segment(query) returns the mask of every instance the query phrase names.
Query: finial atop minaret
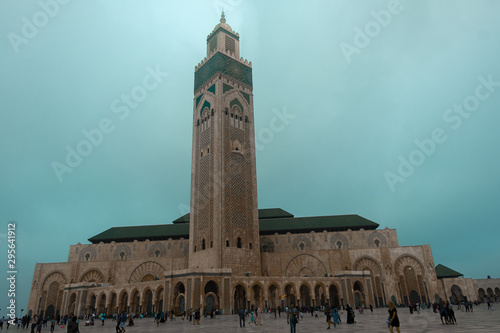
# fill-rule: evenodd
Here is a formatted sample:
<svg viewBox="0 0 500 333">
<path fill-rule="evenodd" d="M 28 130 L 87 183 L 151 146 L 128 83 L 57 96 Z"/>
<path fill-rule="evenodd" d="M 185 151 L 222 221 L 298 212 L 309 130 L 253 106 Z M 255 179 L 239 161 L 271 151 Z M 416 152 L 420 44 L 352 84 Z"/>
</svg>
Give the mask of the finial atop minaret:
<svg viewBox="0 0 500 333">
<path fill-rule="evenodd" d="M 226 22 L 225 17 L 224 10 L 222 10 L 220 22 L 223 23 L 225 23 Z"/>
</svg>

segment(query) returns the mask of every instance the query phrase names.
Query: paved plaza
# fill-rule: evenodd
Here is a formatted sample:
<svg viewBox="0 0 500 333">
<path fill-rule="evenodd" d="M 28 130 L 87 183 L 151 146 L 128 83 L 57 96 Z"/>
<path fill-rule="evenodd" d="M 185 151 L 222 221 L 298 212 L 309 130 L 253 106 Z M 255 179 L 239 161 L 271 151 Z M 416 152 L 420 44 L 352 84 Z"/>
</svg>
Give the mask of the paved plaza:
<svg viewBox="0 0 500 333">
<path fill-rule="evenodd" d="M 485 304 L 475 308 L 474 313 L 467 313 L 460 311 L 456 311 L 457 325 L 442 325 L 438 315 L 430 310 L 426 310 L 410 315 L 408 308 L 398 308 L 398 313 L 401 323 L 401 332 L 407 333 L 426 332 L 438 333 L 443 332 L 454 332 L 458 333 L 473 332 L 500 332 L 500 316 L 498 311 L 488 311 Z M 126 327 L 126 333 L 141 332 L 202 332 L 210 333 L 215 332 L 219 333 L 240 332 L 267 332 L 271 333 L 290 332 L 289 327 L 286 323 L 286 317 L 282 315 L 281 319 L 274 319 L 274 315 L 265 314 L 262 326 L 249 325 L 248 320 L 245 328 L 239 328 L 238 315 L 231 315 L 219 316 L 215 319 L 202 319 L 199 326 L 193 326 L 192 322 L 177 319 L 156 327 L 152 319 L 146 319 L 136 320 L 136 325 L 132 327 Z M 372 333 L 389 332 L 386 325 L 387 311 L 383 309 L 375 309 L 372 314 L 369 310 L 362 314 L 356 313 L 356 324 L 349 325 L 342 323 L 329 331 L 354 332 L 368 332 Z M 303 320 L 297 324 L 297 333 L 326 331 L 327 324 L 323 315 L 318 319 L 313 318 L 310 314 L 304 314 Z M 100 325 L 90 327 L 80 326 L 81 333 L 100 332 L 115 332 L 113 320 L 106 320 L 104 328 Z M 65 328 L 58 327 L 55 332 L 66 332 Z M 11 326 L 8 331 L 20 332 Z M 341 318 L 344 322 L 346 318 L 345 311 Z M 41 332 L 49 332 L 49 328 L 44 328 Z"/>
</svg>

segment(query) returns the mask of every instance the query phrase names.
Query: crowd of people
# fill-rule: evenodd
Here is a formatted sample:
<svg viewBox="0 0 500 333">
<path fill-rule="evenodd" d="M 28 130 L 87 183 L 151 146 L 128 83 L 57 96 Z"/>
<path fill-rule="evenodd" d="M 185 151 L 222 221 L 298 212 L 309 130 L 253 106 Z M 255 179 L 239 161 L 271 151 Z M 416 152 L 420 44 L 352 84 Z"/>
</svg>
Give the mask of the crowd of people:
<svg viewBox="0 0 500 333">
<path fill-rule="evenodd" d="M 336 307 L 328 306 L 310 307 L 312 306 L 299 307 L 292 304 L 288 307 L 266 308 L 254 308 L 252 305 L 251 310 L 240 308 L 238 312 L 240 327 L 244 327 L 248 324 L 258 326 L 263 325 L 265 315 L 270 319 L 276 319 L 281 318 L 282 313 L 285 313 L 287 322 L 290 326 L 291 333 L 295 333 L 296 325 L 304 319 L 304 315 L 310 315 L 314 318 L 319 318 L 318 313 L 323 314 L 329 329 L 342 323 L 341 315 L 346 315 L 346 324 L 355 324 L 356 310 L 362 315 L 367 308 L 373 313 L 373 306 L 360 306 L 356 309 L 349 305 Z M 429 304 L 412 303 L 408 305 L 396 304 L 390 300 L 388 304 L 388 312 L 387 325 L 391 333 L 394 328 L 400 333 L 400 323 L 396 308 L 408 307 L 411 314 L 418 313 L 422 310 L 431 309 L 438 314 L 443 325 L 456 325 L 455 309 L 465 312 L 473 312 L 474 307 L 479 306 L 479 301 L 472 302 L 465 300 L 455 305 L 446 300 L 440 299 L 436 302 Z M 67 328 L 67 332 L 79 332 L 79 323 L 76 316 L 60 315 L 50 319 L 45 319 L 36 315 L 32 317 L 26 316 L 12 320 L 0 319 L 0 329 L 8 328 L 13 323 L 19 329 L 31 329 L 30 333 L 39 333 L 50 324 L 50 332 L 54 332 L 56 325 Z M 176 315 L 172 309 L 170 312 L 146 313 L 137 314 L 124 312 L 120 314 L 117 312 L 112 315 L 112 321 L 116 321 L 116 333 L 126 333 L 126 327 L 134 326 L 134 319 L 152 318 L 157 326 L 170 320 L 176 320 Z M 183 320 L 191 322 L 195 325 L 199 325 L 202 313 L 201 308 L 192 308 L 180 314 Z M 106 317 L 103 313 L 97 314 L 96 313 L 83 316 L 85 326 L 92 326 L 99 322 L 104 326 Z M 210 318 L 215 319 L 217 314 L 223 314 L 217 309 L 209 311 L 203 311 L 204 318 Z M 488 310 L 494 310 L 493 305 L 488 301 Z"/>
</svg>

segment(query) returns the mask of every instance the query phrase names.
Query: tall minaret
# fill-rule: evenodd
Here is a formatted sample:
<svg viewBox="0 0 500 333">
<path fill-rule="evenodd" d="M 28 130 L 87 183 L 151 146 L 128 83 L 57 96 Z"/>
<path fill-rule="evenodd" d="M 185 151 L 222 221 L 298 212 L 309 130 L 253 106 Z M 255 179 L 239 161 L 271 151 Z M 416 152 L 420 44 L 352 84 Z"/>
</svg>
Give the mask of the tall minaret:
<svg viewBox="0 0 500 333">
<path fill-rule="evenodd" d="M 251 63 L 239 57 L 239 34 L 233 31 L 226 21 L 223 11 L 220 22 L 207 37 L 207 56 L 195 69 L 193 126 L 190 237 L 189 268 L 196 270 L 231 268 L 233 276 L 246 274 L 261 275 L 257 197 L 252 75 Z"/>
</svg>

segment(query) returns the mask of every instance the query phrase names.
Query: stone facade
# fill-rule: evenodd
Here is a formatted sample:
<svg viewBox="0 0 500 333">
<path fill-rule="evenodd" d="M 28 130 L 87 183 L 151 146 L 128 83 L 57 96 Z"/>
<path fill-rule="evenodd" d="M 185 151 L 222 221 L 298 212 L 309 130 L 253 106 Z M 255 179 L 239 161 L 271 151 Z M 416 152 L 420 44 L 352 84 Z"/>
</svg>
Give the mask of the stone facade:
<svg viewBox="0 0 500 333">
<path fill-rule="evenodd" d="M 384 307 L 391 298 L 399 303 L 432 301 L 433 295 L 439 292 L 430 246 L 399 247 L 395 229 L 381 230 L 362 230 L 356 231 L 266 235 L 260 237 L 261 276 L 249 270 L 247 275 L 236 275 L 229 269 L 188 269 L 188 254 L 189 244 L 187 240 L 147 241 L 124 243 L 79 244 L 71 246 L 67 263 L 36 264 L 28 311 L 45 315 L 74 313 L 80 316 L 96 311 L 111 314 L 116 311 L 149 312 L 174 309 L 177 313 L 192 307 L 205 307 L 210 303 L 228 313 L 241 306 L 250 307 L 276 307 L 292 303 L 304 305 L 322 305 L 371 304 Z"/>
</svg>

